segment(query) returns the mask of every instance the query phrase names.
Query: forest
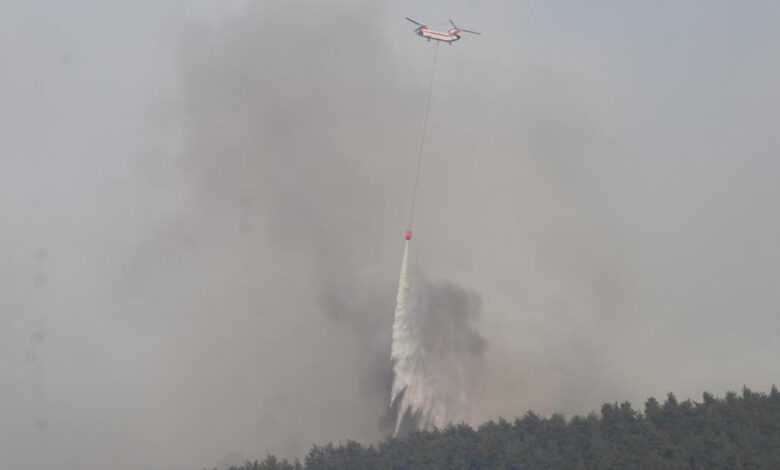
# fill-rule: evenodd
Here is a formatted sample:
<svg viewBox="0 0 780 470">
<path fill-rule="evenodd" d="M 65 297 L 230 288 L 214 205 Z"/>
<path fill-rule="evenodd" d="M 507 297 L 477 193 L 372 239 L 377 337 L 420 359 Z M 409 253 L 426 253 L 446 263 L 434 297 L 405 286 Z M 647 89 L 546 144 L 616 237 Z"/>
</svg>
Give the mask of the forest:
<svg viewBox="0 0 780 470">
<path fill-rule="evenodd" d="M 662 404 L 652 397 L 645 402 L 643 411 L 636 410 L 627 402 L 602 405 L 599 414 L 566 418 L 560 414 L 544 417 L 530 411 L 512 422 L 501 419 L 483 424 L 476 429 L 464 424 L 413 433 L 401 438 L 388 438 L 379 444 L 365 445 L 352 441 L 335 445 L 313 446 L 302 462 L 281 460 L 271 455 L 260 461 L 249 462 L 229 470 L 353 470 L 480 469 L 551 470 L 728 470 L 780 469 L 780 394 L 774 385 L 768 394 L 744 388 L 741 395 L 730 391 L 722 399 L 705 392 L 701 402 L 679 401 L 670 393 Z"/>
</svg>

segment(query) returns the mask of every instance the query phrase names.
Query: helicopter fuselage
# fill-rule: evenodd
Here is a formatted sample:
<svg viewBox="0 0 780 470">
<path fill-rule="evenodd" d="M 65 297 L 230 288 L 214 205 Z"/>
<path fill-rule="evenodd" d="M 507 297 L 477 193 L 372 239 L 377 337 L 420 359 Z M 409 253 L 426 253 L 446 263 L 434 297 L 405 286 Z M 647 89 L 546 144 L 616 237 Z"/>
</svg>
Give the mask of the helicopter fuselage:
<svg viewBox="0 0 780 470">
<path fill-rule="evenodd" d="M 461 39 L 460 30 L 458 29 L 451 29 L 447 32 L 444 32 L 430 29 L 426 26 L 422 26 L 414 30 L 416 34 L 429 40 L 433 40 L 451 43 L 460 39 Z"/>
</svg>

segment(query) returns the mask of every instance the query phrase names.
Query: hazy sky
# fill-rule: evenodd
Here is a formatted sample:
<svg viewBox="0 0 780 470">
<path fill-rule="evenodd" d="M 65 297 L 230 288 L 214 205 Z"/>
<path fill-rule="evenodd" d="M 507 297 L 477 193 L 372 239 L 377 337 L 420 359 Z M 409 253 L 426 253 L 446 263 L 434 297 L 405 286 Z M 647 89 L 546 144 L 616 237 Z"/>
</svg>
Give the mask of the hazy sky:
<svg viewBox="0 0 780 470">
<path fill-rule="evenodd" d="M 619 2 L 479 1 L 207 1 L 5 3 L 0 26 L 0 468 L 199 469 L 273 453 L 301 457 L 313 443 L 380 440 L 388 431 L 390 324 L 433 45 L 419 39 L 403 16 L 434 24 L 453 18 L 460 26 L 486 33 L 440 49 L 415 226 L 415 260 L 428 278 L 458 285 L 479 296 L 482 308 L 476 326 L 485 341 L 485 369 L 476 422 L 526 411 L 586 413 L 617 399 L 640 405 L 650 395 L 698 399 L 704 389 L 718 394 L 747 385 L 763 391 L 778 380 L 780 277 L 778 160 L 780 109 L 780 4 L 768 1 Z"/>
</svg>

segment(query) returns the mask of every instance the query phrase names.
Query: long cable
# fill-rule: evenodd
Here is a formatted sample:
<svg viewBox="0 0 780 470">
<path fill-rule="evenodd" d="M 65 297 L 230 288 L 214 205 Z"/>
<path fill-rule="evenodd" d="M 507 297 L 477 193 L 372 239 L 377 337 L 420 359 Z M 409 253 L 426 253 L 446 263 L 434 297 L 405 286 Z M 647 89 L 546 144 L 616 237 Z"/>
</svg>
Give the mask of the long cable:
<svg viewBox="0 0 780 470">
<path fill-rule="evenodd" d="M 419 149 L 418 157 L 415 180 L 413 188 L 409 218 L 407 227 L 411 232 L 417 192 L 420 176 L 422 159 L 424 150 L 424 144 L 426 135 L 428 118 L 430 107 L 432 91 L 434 80 L 437 55 L 438 55 L 439 41 L 436 41 L 432 66 L 429 83 L 426 107 L 424 117 L 423 126 Z"/>
</svg>

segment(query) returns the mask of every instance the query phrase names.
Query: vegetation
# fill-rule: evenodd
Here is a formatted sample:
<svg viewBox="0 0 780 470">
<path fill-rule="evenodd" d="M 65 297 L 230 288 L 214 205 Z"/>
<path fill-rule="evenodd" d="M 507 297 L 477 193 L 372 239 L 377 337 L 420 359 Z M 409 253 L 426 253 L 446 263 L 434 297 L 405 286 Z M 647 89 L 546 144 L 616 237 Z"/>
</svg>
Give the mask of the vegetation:
<svg viewBox="0 0 780 470">
<path fill-rule="evenodd" d="M 376 445 L 364 446 L 352 441 L 339 445 L 314 446 L 305 458 L 305 463 L 281 461 L 272 456 L 261 462 L 250 462 L 230 470 L 345 470 L 370 469 L 375 470 L 458 469 L 577 470 L 655 470 L 780 469 L 780 394 L 775 386 L 769 394 L 754 392 L 745 388 L 741 395 L 731 392 L 720 400 L 705 392 L 701 403 L 686 401 L 681 403 L 670 393 L 663 405 L 653 398 L 646 400 L 644 413 L 634 410 L 629 403 L 603 405 L 600 415 L 576 416 L 568 421 L 558 414 L 545 419 L 530 411 L 512 423 L 502 420 L 487 423 L 476 429 L 463 425 L 414 433 L 404 438 L 390 438 Z"/>
</svg>

